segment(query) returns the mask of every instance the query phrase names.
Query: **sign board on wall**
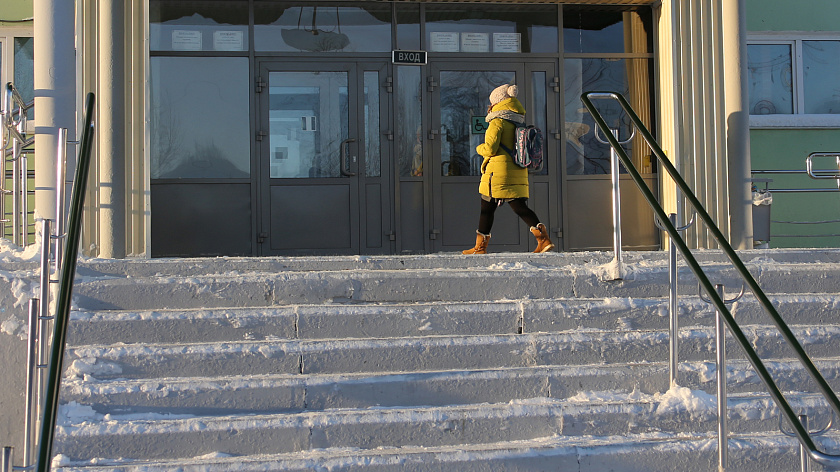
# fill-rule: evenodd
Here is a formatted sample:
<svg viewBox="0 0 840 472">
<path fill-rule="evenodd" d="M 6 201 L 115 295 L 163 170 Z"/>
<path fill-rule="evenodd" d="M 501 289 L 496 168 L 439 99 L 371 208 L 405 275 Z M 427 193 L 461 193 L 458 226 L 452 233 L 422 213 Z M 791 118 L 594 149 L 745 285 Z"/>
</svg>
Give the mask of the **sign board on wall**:
<svg viewBox="0 0 840 472">
<path fill-rule="evenodd" d="M 417 65 L 425 65 L 427 62 L 427 51 L 392 50 L 392 63 L 396 64 Z"/>
<path fill-rule="evenodd" d="M 430 48 L 432 52 L 460 52 L 459 33 L 455 32 L 430 32 Z"/>
</svg>

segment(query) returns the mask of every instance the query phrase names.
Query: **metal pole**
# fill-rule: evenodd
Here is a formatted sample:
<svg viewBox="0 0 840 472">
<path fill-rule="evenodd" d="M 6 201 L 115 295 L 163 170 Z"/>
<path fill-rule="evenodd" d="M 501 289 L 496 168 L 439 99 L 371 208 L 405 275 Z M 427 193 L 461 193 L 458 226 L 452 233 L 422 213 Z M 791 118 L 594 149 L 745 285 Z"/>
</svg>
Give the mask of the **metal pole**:
<svg viewBox="0 0 840 472">
<path fill-rule="evenodd" d="M 716 309 L 715 316 L 716 346 L 717 351 L 716 358 L 717 398 L 718 426 L 718 468 L 719 472 L 725 471 L 728 463 L 728 439 L 726 377 L 725 333 L 725 327 L 720 310 Z M 724 286 L 716 283 L 715 288 L 722 301 L 724 298 Z"/>
<path fill-rule="evenodd" d="M 612 205 L 613 215 L 613 244 L 615 257 L 618 270 L 618 275 L 621 279 L 622 257 L 621 250 L 622 246 L 621 233 L 620 200 L 619 160 L 618 155 L 615 149 L 610 146 L 611 164 Z M 612 134 L 618 139 L 619 129 L 611 129 Z"/>
<path fill-rule="evenodd" d="M 50 249 L 49 238 L 51 223 L 50 219 L 42 219 L 42 249 L 40 263 L 40 296 L 38 342 L 39 351 L 38 356 L 38 399 L 37 406 L 41 408 L 41 399 L 44 394 L 45 384 L 46 380 L 44 376 L 45 370 L 48 366 L 48 340 L 50 335 L 49 322 L 52 318 L 49 313 L 50 305 Z M 37 416 L 40 417 L 40 409 Z"/>
<path fill-rule="evenodd" d="M 21 198 L 21 206 L 20 210 L 21 224 L 21 247 L 26 247 L 28 244 L 28 215 L 29 201 L 28 178 L 28 162 L 27 153 L 22 152 L 19 159 L 20 163 Z"/>
<path fill-rule="evenodd" d="M 810 462 L 808 452 L 802 443 L 800 441 L 800 456 L 801 472 L 810 472 Z M 807 415 L 799 415 L 798 417 L 804 429 L 808 432 L 808 419 Z"/>
<path fill-rule="evenodd" d="M 3 448 L 2 456 L 2 460 L 0 460 L 0 472 L 12 472 L 13 468 L 13 448 L 8 446 Z"/>
<path fill-rule="evenodd" d="M 50 273 L 51 267 L 50 263 L 51 233 L 51 220 L 47 219 L 42 219 L 41 240 L 40 277 L 40 283 L 41 317 L 49 316 L 50 288 Z"/>
<path fill-rule="evenodd" d="M 6 129 L 5 124 L 8 111 L 4 106 L 0 112 L 0 237 L 5 237 L 6 233 L 6 196 L 8 192 L 6 188 L 6 180 L 7 158 L 6 153 L 8 144 L 7 139 L 11 139 L 11 135 Z M 4 94 L 3 102 L 5 103 L 5 98 L 6 94 Z"/>
<path fill-rule="evenodd" d="M 33 432 L 34 410 L 39 402 L 40 398 L 35 399 L 35 388 L 37 373 L 38 316 L 38 310 L 39 300 L 34 298 L 29 300 L 29 325 L 28 338 L 25 413 L 23 453 L 23 466 L 29 465 L 32 457 Z"/>
<path fill-rule="evenodd" d="M 671 239 L 669 247 L 669 304 L 670 326 L 670 386 L 677 386 L 678 376 L 678 311 L 677 300 L 678 296 L 677 251 L 675 243 Z M 676 214 L 672 213 L 668 215 L 672 225 L 676 227 Z"/>
<path fill-rule="evenodd" d="M 20 208 L 21 204 L 20 199 L 21 186 L 20 177 L 20 142 L 13 138 L 13 142 L 12 146 L 13 152 L 13 169 L 12 188 L 13 192 L 12 201 L 12 216 L 13 238 L 13 243 L 18 246 L 22 246 L 20 235 Z"/>
<path fill-rule="evenodd" d="M 56 274 L 61 266 L 61 257 L 63 245 L 63 236 L 65 229 L 65 208 L 66 168 L 67 146 L 67 128 L 59 128 L 58 133 L 58 137 L 56 171 L 56 224 L 54 228 L 55 232 L 55 244 L 53 252 L 53 257 L 55 265 Z"/>
</svg>

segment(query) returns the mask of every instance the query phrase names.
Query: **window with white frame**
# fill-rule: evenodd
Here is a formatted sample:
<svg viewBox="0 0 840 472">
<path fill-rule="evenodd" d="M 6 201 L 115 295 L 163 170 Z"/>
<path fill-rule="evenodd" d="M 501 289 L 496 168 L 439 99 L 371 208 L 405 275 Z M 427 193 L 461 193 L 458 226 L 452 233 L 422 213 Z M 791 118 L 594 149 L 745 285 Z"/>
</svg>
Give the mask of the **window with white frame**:
<svg viewBox="0 0 840 472">
<path fill-rule="evenodd" d="M 780 36 L 761 38 L 749 38 L 748 43 L 748 76 L 750 125 L 756 127 L 840 127 L 840 35 L 831 38 L 825 37 L 802 37 L 796 38 Z"/>
<path fill-rule="evenodd" d="M 4 87 L 6 83 L 13 82 L 20 94 L 28 102 L 34 98 L 34 42 L 31 29 L 17 28 L 0 29 L 0 81 Z"/>
</svg>

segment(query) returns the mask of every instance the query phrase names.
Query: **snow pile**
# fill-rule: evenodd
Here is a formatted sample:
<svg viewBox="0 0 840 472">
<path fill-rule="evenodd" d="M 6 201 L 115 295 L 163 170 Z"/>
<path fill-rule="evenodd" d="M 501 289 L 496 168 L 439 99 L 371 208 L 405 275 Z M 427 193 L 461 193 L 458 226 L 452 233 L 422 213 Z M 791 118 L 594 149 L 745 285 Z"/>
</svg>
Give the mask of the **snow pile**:
<svg viewBox="0 0 840 472">
<path fill-rule="evenodd" d="M 6 239 L 0 238 L 0 262 L 37 262 L 40 258 L 40 245 L 30 245 L 25 248 L 21 248 Z"/>
<path fill-rule="evenodd" d="M 648 394 L 635 390 L 629 393 L 617 391 L 601 391 L 579 392 L 566 400 L 572 403 L 612 403 L 616 404 L 637 403 L 646 403 L 657 404 L 654 413 L 658 415 L 677 412 L 685 412 L 702 415 L 716 412 L 716 397 L 701 390 L 694 390 L 684 387 L 672 386 L 669 390 L 663 393 Z"/>
<path fill-rule="evenodd" d="M 656 411 L 657 415 L 668 411 L 683 411 L 702 414 L 712 413 L 716 413 L 716 397 L 701 390 L 693 390 L 685 387 L 673 386 L 663 394 L 658 393 L 654 395 L 654 400 L 659 402 Z"/>
<path fill-rule="evenodd" d="M 27 339 L 27 328 L 25 320 L 27 315 L 27 306 L 30 299 L 38 297 L 38 285 L 36 272 L 32 270 L 0 270 L 0 286 L 2 290 L 0 294 L 0 333 L 17 337 L 22 340 Z M 37 262 L 40 258 L 39 245 L 31 245 L 25 248 L 21 248 L 4 239 L 0 238 L 0 263 L 12 264 L 22 262 Z"/>
</svg>

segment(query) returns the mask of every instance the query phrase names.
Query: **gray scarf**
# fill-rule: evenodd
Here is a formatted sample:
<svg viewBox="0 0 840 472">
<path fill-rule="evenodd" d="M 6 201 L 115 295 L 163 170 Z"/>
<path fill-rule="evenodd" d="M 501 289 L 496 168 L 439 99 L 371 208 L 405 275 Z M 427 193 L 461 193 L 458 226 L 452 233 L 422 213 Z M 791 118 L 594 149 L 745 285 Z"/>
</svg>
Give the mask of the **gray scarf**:
<svg viewBox="0 0 840 472">
<path fill-rule="evenodd" d="M 518 123 L 524 123 L 525 121 L 524 115 L 516 113 L 514 111 L 507 109 L 501 109 L 503 110 L 494 111 L 487 114 L 485 119 L 488 123 L 496 118 L 501 118 Z"/>
</svg>

